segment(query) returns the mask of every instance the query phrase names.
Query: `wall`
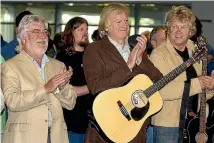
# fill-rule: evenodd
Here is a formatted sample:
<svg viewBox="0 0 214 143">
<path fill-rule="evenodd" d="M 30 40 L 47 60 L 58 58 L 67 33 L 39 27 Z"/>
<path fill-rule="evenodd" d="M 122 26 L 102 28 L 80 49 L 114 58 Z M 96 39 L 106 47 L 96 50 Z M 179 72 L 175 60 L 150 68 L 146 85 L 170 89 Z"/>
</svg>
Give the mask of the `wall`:
<svg viewBox="0 0 214 143">
<path fill-rule="evenodd" d="M 202 20 L 203 28 L 203 34 L 208 40 L 208 41 L 212 46 L 214 49 L 214 1 L 208 1 L 204 2 L 200 1 L 195 1 L 194 3 L 193 1 L 191 7 L 193 11 L 200 20 Z M 213 22 L 207 22 L 204 20 L 210 20 Z"/>
</svg>

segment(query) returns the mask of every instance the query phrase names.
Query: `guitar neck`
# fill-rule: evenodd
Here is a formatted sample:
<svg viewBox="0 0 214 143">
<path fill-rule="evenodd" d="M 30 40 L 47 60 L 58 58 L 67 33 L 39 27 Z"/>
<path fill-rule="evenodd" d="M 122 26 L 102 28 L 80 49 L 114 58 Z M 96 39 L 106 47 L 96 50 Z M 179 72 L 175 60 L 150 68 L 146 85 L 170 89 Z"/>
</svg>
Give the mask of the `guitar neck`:
<svg viewBox="0 0 214 143">
<path fill-rule="evenodd" d="M 144 93 L 147 97 L 149 97 L 155 93 L 156 92 L 163 88 L 164 86 L 174 79 L 184 71 L 185 71 L 186 67 L 187 69 L 188 67 L 196 62 L 192 56 L 191 58 L 190 58 L 185 62 L 183 63 L 173 70 L 166 75 L 160 80 L 145 90 Z"/>
<path fill-rule="evenodd" d="M 201 133 L 204 133 L 206 130 L 206 89 L 203 89 L 199 96 L 200 98 L 200 125 L 199 129 Z M 207 60 L 205 57 L 202 61 L 202 75 L 207 75 Z"/>
</svg>

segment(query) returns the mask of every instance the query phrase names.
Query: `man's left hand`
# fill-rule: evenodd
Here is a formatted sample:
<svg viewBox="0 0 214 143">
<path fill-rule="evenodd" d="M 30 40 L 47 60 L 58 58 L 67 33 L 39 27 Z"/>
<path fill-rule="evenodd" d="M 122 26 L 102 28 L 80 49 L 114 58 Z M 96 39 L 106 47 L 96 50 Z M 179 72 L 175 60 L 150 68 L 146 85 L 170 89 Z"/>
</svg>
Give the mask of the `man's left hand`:
<svg viewBox="0 0 214 143">
<path fill-rule="evenodd" d="M 69 65 L 69 70 L 66 70 L 66 68 L 64 64 L 63 64 L 60 70 L 59 74 L 62 74 L 64 76 L 65 82 L 64 82 L 58 86 L 60 88 L 58 89 L 63 89 L 65 85 L 69 82 L 70 79 L 73 74 L 73 71 L 71 67 Z"/>
</svg>

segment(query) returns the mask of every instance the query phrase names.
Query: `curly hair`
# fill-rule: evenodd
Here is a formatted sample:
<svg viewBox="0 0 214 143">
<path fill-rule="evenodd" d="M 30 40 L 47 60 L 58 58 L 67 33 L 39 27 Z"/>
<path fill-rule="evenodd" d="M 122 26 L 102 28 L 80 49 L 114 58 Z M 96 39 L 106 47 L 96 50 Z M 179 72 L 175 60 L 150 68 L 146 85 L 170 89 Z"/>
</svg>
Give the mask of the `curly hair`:
<svg viewBox="0 0 214 143">
<path fill-rule="evenodd" d="M 190 22 L 191 33 L 190 37 L 195 34 L 196 30 L 196 26 L 195 22 L 196 18 L 193 12 L 188 8 L 184 6 L 173 6 L 171 10 L 169 11 L 167 15 L 166 24 L 167 32 L 168 32 L 172 23 L 173 19 L 177 19 L 181 21 L 182 22 Z"/>
<path fill-rule="evenodd" d="M 75 17 L 71 19 L 67 22 L 67 23 L 65 27 L 64 31 L 61 38 L 62 38 L 62 42 L 64 43 L 64 49 L 66 52 L 67 53 L 75 53 L 74 46 L 74 40 L 75 40 L 73 35 L 73 31 L 79 27 L 80 25 L 85 23 L 88 27 L 88 23 L 87 20 L 81 17 Z"/>
</svg>

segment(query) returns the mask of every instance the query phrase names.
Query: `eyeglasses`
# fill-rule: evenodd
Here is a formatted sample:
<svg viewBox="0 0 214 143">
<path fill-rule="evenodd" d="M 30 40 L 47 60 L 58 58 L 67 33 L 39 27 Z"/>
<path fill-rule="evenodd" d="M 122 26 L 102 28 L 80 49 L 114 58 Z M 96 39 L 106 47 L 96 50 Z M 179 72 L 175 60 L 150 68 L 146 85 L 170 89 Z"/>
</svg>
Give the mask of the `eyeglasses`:
<svg viewBox="0 0 214 143">
<path fill-rule="evenodd" d="M 37 36 L 39 36 L 41 33 L 47 36 L 51 35 L 50 34 L 50 32 L 46 29 L 42 31 L 38 29 L 33 29 L 35 30 L 29 31 L 26 32 L 30 32 L 36 35 Z"/>
</svg>

